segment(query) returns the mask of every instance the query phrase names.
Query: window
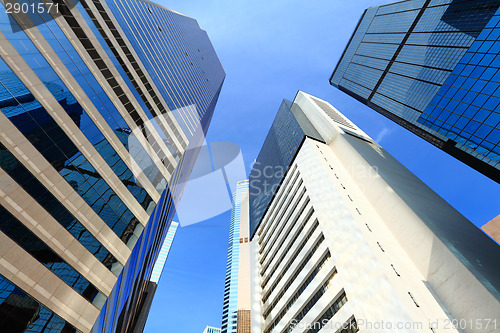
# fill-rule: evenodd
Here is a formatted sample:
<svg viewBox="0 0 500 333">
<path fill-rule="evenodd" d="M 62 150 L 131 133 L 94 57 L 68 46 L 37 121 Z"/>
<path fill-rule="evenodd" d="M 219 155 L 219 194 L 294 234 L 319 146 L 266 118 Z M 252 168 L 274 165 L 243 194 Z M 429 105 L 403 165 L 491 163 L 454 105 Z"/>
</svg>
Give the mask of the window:
<svg viewBox="0 0 500 333">
<path fill-rule="evenodd" d="M 305 331 L 305 333 L 315 333 L 321 330 L 321 329 L 340 309 L 347 301 L 347 298 L 345 292 L 342 292 L 341 294 L 325 312 L 316 320 L 315 319 L 315 324 L 312 329 Z M 358 331 L 356 321 L 355 323 L 355 319 L 353 325 L 351 320 L 348 325 L 344 324 L 343 327 L 339 333 L 345 333 L 356 332 Z"/>
</svg>

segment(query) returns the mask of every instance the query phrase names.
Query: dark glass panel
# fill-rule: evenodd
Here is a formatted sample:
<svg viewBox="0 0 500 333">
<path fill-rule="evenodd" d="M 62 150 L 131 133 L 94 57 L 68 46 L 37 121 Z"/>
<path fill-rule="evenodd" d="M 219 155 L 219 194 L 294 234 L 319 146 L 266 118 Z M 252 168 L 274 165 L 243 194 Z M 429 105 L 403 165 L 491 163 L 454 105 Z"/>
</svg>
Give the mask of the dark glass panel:
<svg viewBox="0 0 500 333">
<path fill-rule="evenodd" d="M 67 284 L 91 303 L 99 291 L 68 264 L 64 260 L 42 241 L 32 232 L 11 214 L 4 207 L 0 206 L 0 221 L 1 219 L 0 229 L 5 235 L 11 239 Z"/>
<path fill-rule="evenodd" d="M 17 287 L 4 277 L 0 275 L 0 331 L 8 333 L 76 333 L 76 329 L 33 298 Z"/>
</svg>

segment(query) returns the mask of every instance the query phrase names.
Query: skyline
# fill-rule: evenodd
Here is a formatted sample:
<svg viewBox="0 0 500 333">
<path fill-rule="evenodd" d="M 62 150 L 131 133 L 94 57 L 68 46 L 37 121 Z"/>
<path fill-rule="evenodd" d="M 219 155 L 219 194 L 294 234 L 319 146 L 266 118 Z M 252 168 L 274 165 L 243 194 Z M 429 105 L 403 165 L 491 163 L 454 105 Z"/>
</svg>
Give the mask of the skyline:
<svg viewBox="0 0 500 333">
<path fill-rule="evenodd" d="M 284 3 L 244 2 L 234 3 L 230 1 L 175 1 L 161 4 L 186 15 L 196 17 L 201 27 L 206 30 L 226 71 L 227 75 L 207 138 L 209 142 L 219 141 L 234 142 L 241 147 L 248 174 L 270 127 L 282 98 L 292 99 L 299 89 L 329 102 L 370 136 L 413 173 L 478 227 L 500 214 L 500 199 L 495 194 L 500 192 L 500 186 L 424 141 L 329 85 L 328 80 L 364 9 L 371 6 L 389 3 L 391 1 L 357 1 L 348 5 L 339 2 L 323 1 L 308 3 L 293 1 Z M 165 323 L 180 332 L 202 330 L 206 325 L 219 326 L 222 309 L 224 275 L 230 214 L 227 212 L 209 220 L 187 227 L 180 228 L 156 296 L 147 325 L 148 332 L 160 332 Z M 187 319 L 193 310 L 199 315 L 199 322 Z M 190 311 L 177 311 L 168 304 L 175 304 Z M 198 299 L 201 305 L 193 304 Z M 169 285 L 176 285 L 174 291 Z"/>
</svg>

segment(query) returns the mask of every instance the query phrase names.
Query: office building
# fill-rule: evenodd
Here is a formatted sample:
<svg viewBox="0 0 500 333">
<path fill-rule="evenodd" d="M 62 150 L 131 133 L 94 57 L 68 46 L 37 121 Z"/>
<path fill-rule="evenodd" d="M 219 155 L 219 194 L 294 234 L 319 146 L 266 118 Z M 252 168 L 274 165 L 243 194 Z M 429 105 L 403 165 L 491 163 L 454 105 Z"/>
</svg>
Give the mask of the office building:
<svg viewBox="0 0 500 333">
<path fill-rule="evenodd" d="M 132 332 L 136 327 L 154 265 L 175 212 L 175 207 L 211 119 L 225 74 L 207 35 L 194 20 L 148 1 L 62 1 L 33 12 L 13 11 L 9 15 L 5 4 L 0 5 L 0 111 L 0 332 Z"/>
<path fill-rule="evenodd" d="M 497 261 L 500 255 L 500 247 L 403 166 L 355 125 L 327 102 L 299 91 L 293 102 L 283 101 L 249 177 L 249 194 L 251 237 L 251 313 L 252 333 L 292 332 L 495 332 L 499 328 L 484 318 L 497 318 L 500 311 L 500 268 Z M 448 324 L 453 318 L 463 323 L 457 330 Z M 465 325 L 464 320 L 479 324 Z"/>
<path fill-rule="evenodd" d="M 500 0 L 472 0 L 468 1 L 448 0 L 407 0 L 366 9 L 359 22 L 330 79 L 332 85 L 373 109 L 497 182 L 500 182 L 500 71 L 500 10 Z"/>
<path fill-rule="evenodd" d="M 221 333 L 250 333 L 250 266 L 249 229 L 248 180 L 244 180 L 237 183 L 236 189 L 233 195 L 233 207 L 231 213 L 231 218 L 225 284 Z"/>
<path fill-rule="evenodd" d="M 221 333 L 221 329 L 220 328 L 210 327 L 212 326 L 207 326 L 203 332 L 204 333 Z"/>
</svg>

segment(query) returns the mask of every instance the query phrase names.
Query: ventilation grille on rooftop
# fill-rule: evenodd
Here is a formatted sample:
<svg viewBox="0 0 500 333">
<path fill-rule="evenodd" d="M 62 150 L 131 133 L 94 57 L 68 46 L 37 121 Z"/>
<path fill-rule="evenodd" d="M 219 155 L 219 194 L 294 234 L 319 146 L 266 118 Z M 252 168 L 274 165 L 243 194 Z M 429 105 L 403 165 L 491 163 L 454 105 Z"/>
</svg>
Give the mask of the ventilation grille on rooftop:
<svg viewBox="0 0 500 333">
<path fill-rule="evenodd" d="M 356 130 L 357 129 L 353 126 L 341 115 L 329 105 L 323 101 L 319 99 L 313 97 L 312 99 L 315 104 L 319 107 L 335 122 L 346 127 Z"/>
</svg>

